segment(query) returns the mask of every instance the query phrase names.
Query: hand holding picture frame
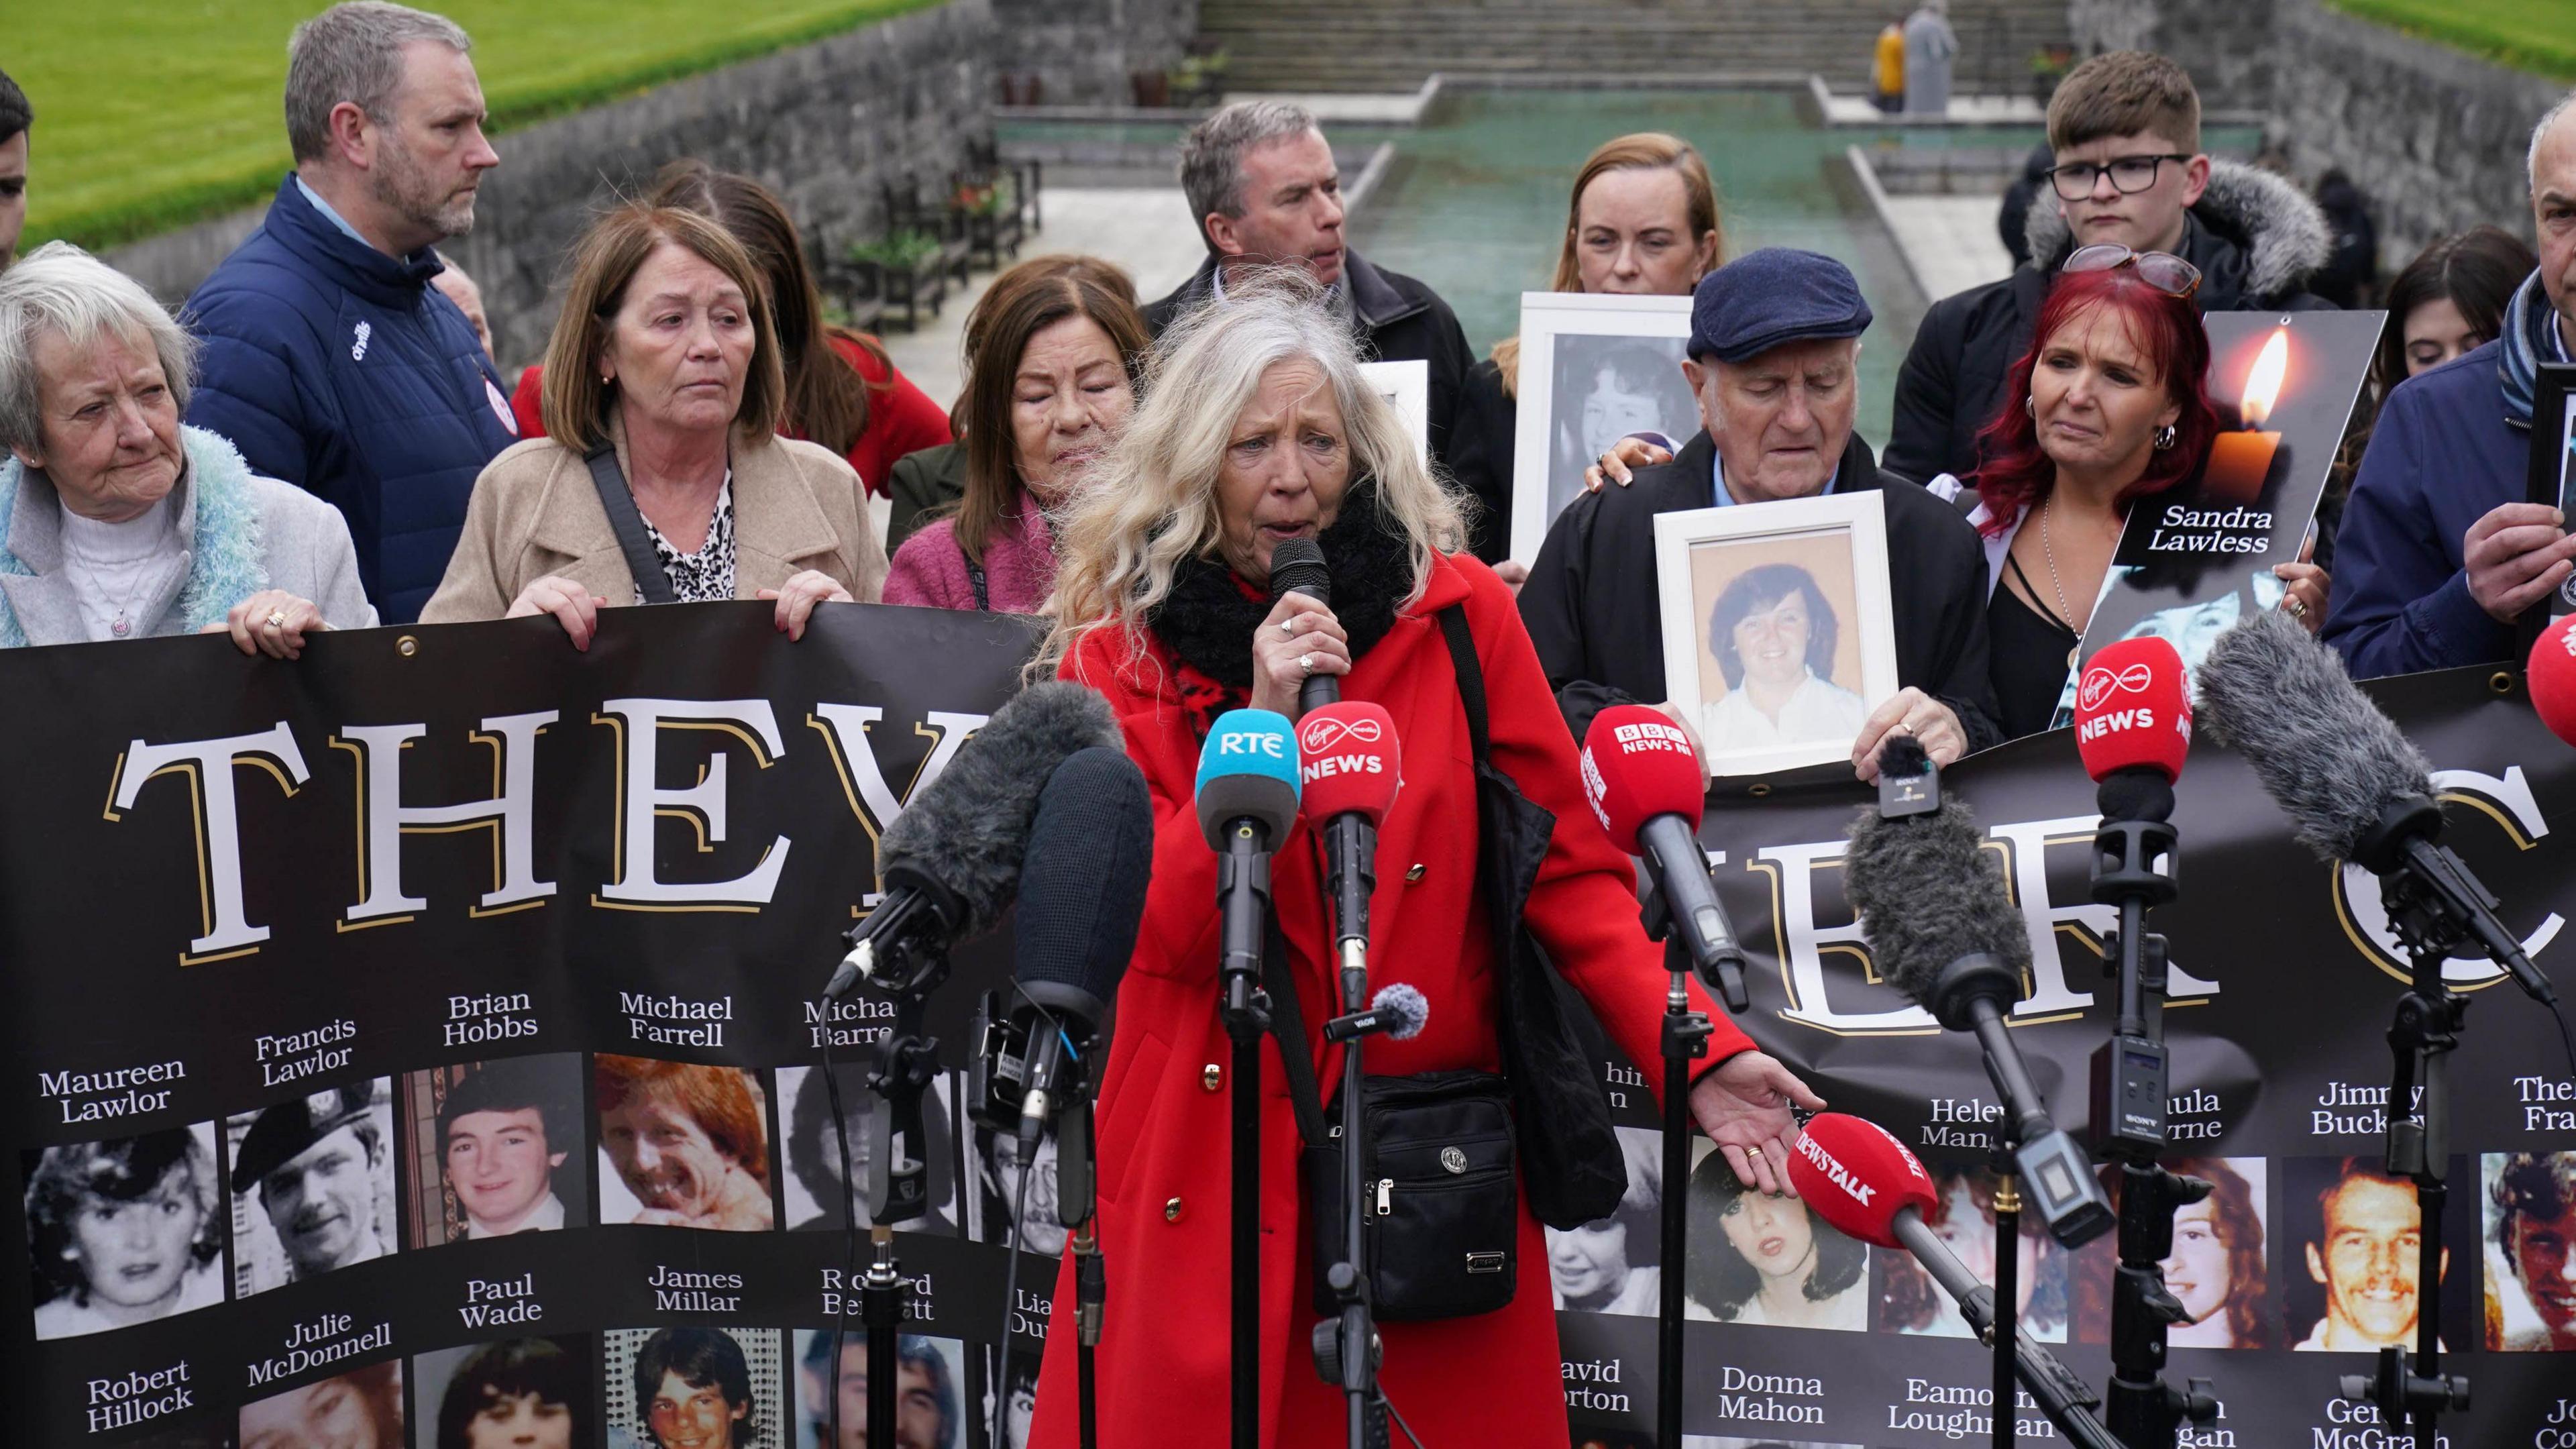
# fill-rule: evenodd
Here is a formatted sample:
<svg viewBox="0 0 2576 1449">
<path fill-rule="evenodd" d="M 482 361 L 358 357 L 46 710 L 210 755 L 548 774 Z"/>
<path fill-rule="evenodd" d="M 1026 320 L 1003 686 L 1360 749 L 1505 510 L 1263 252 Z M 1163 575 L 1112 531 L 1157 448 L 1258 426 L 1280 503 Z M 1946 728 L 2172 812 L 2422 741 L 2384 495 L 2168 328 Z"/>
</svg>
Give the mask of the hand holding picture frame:
<svg viewBox="0 0 2576 1449">
<path fill-rule="evenodd" d="M 1847 759 L 1870 710 L 1899 690 L 1883 500 L 1873 492 L 1660 514 L 1655 521 L 1667 694 L 1697 727 L 1711 776 L 1745 775 Z"/>
<path fill-rule="evenodd" d="M 1583 491 L 1584 470 L 1621 438 L 1640 431 L 1658 432 L 1678 444 L 1699 430 L 1698 406 L 1680 369 L 1688 347 L 1691 297 L 1525 292 L 1522 301 L 1513 479 L 1510 557 L 1526 564 L 1534 560 L 1555 517 Z"/>
</svg>

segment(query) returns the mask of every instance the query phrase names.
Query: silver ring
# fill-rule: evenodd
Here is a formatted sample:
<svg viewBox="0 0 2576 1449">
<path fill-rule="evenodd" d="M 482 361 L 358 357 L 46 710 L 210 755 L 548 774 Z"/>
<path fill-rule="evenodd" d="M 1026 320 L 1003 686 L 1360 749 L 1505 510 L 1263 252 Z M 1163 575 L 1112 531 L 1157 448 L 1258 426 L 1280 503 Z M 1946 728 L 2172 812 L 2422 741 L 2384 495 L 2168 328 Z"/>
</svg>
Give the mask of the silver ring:
<svg viewBox="0 0 2576 1449">
<path fill-rule="evenodd" d="M 1284 634 L 1293 637 L 1296 632 L 1296 622 L 1293 618 L 1280 621 L 1279 626 Z"/>
<path fill-rule="evenodd" d="M 272 610 L 265 618 L 264 622 L 267 627 L 274 630 L 283 629 L 287 621 L 285 615 L 282 610 Z"/>
<path fill-rule="evenodd" d="M 1307 676 L 1311 676 L 1314 672 L 1314 656 L 1310 653 L 1300 656 L 1299 661 L 1302 673 Z"/>
<path fill-rule="evenodd" d="M 2295 596 L 2291 596 L 2287 600 L 2285 606 L 2294 618 L 2304 619 L 2310 610 L 2303 600 Z"/>
</svg>

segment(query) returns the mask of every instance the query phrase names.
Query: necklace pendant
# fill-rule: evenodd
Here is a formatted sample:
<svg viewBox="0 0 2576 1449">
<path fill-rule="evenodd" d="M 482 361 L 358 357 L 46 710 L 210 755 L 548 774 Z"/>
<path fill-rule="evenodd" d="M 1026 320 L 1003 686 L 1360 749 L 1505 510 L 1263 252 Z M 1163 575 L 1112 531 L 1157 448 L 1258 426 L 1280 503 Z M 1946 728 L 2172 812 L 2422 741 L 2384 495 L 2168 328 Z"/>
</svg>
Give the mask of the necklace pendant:
<svg viewBox="0 0 2576 1449">
<path fill-rule="evenodd" d="M 128 620 L 121 614 L 111 622 L 111 632 L 116 636 L 121 638 L 126 636 L 129 632 L 130 626 Z"/>
<path fill-rule="evenodd" d="M 2080 644 L 2075 648 L 2070 648 L 2067 658 L 2067 664 L 2070 669 L 2074 668 L 2077 663 L 2080 650 Z"/>
</svg>

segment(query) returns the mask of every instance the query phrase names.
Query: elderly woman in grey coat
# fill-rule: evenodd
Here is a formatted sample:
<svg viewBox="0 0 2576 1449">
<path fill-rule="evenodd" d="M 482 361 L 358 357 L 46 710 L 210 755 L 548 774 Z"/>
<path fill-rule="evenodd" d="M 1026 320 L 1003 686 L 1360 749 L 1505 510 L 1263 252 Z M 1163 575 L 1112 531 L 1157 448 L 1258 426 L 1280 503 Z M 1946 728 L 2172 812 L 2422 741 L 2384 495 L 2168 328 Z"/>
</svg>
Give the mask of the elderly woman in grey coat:
<svg viewBox="0 0 2576 1449">
<path fill-rule="evenodd" d="M 316 630 L 375 625 L 377 616 L 362 592 L 352 540 L 338 510 L 291 485 L 253 474 L 233 446 L 217 434 L 181 425 L 193 376 L 194 342 L 140 285 L 69 244 L 52 242 L 0 274 L 0 533 L 0 647 L 114 640 L 225 631 L 244 652 L 293 659 Z"/>
</svg>

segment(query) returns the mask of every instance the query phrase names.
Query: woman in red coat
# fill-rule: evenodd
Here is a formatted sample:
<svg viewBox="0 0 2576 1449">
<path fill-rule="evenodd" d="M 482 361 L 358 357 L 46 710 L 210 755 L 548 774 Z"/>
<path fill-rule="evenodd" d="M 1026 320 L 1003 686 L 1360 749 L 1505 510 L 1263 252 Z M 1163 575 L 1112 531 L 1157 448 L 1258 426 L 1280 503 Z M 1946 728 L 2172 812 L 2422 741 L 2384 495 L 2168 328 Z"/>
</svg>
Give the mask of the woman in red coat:
<svg viewBox="0 0 2576 1449">
<path fill-rule="evenodd" d="M 1491 761 L 1558 821 L 1525 916 L 1538 941 L 1633 1061 L 1655 1062 L 1667 973 L 1638 925 L 1632 866 L 1598 827 L 1581 797 L 1574 751 L 1507 587 L 1462 548 L 1459 505 L 1432 481 L 1392 412 L 1362 380 L 1348 332 L 1306 284 L 1230 278 L 1226 298 L 1165 334 L 1145 401 L 1066 519 L 1048 660 L 1110 698 L 1155 802 L 1157 833 L 1151 888 L 1137 951 L 1118 993 L 1114 1042 L 1100 1083 L 1098 1220 L 1109 1283 L 1099 1366 L 1101 1443 L 1220 1446 L 1228 1433 L 1228 1040 L 1219 1019 L 1217 869 L 1191 806 L 1200 742 L 1217 714 L 1242 705 L 1290 713 L 1307 672 L 1341 675 L 1343 697 L 1384 706 L 1400 736 L 1403 785 L 1379 835 L 1370 956 L 1376 982 L 1409 981 L 1429 999 L 1428 1028 L 1411 1041 L 1372 1040 L 1371 1075 L 1501 1067 L 1496 1018 L 1501 961 L 1476 892 L 1478 815 L 1471 739 L 1438 612 L 1463 604 L 1489 695 Z M 1567 1430 L 1544 1240 L 1523 1193 L 1513 1302 L 1483 1316 L 1383 1324 L 1385 1392 L 1427 1445 L 1562 1447 Z M 1310 1360 L 1310 1228 L 1297 1177 L 1298 1137 L 1278 1057 L 1263 1054 L 1261 1442 L 1287 1449 L 1342 1442 L 1344 1405 Z M 1774 1188 L 1797 1130 L 1788 1105 L 1822 1103 L 1714 1011 L 1718 1025 L 1690 1107 L 1747 1179 Z M 1328 912 L 1306 826 L 1299 824 L 1275 850 L 1274 897 L 1316 1077 L 1331 1091 L 1341 1060 L 1316 1029 L 1331 1013 Z M 1051 1449 L 1076 1442 L 1075 1333 L 1060 1317 L 1044 1357 L 1034 1441 Z M 1300 594 L 1267 604 L 1270 550 L 1289 537 L 1319 538 L 1333 573 L 1333 609 Z M 1069 1264 L 1056 1303 L 1073 1299 Z"/>
<path fill-rule="evenodd" d="M 768 280 L 786 384 L 785 415 L 776 428 L 782 436 L 821 443 L 847 459 L 869 494 L 884 495 L 894 462 L 912 452 L 949 443 L 954 439 L 947 413 L 897 370 L 875 339 L 824 323 L 821 299 L 804 256 L 800 236 L 778 196 L 753 178 L 711 169 L 702 161 L 687 158 L 664 167 L 647 199 L 649 204 L 697 212 L 716 221 L 745 246 Z M 511 400 L 521 437 L 545 436 L 541 411 L 542 367 L 534 364 L 523 371 Z"/>
</svg>

